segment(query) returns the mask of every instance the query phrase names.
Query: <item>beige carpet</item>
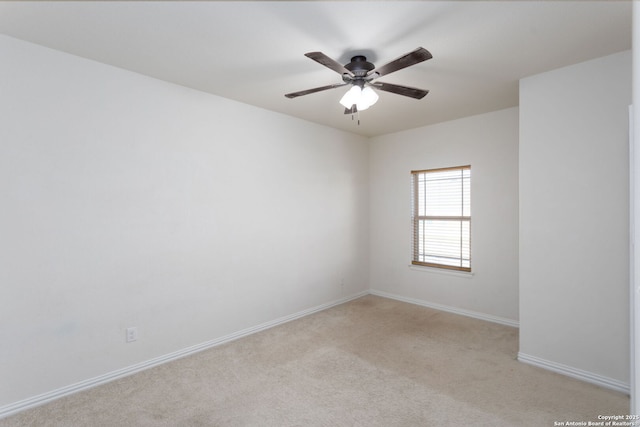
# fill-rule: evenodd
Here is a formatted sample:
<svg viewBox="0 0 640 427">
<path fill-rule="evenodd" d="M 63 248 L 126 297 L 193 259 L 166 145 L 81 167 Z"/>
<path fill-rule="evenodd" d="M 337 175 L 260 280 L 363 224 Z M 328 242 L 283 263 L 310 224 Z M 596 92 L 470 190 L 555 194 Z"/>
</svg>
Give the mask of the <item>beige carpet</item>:
<svg viewBox="0 0 640 427">
<path fill-rule="evenodd" d="M 517 362 L 518 337 L 516 329 L 374 296 L 367 296 L 348 303 L 120 380 L 58 400 L 52 403 L 0 420 L 0 426 L 389 426 L 553 426 L 555 421 L 597 421 L 597 415 L 628 414 L 630 399 L 625 395 Z"/>
</svg>

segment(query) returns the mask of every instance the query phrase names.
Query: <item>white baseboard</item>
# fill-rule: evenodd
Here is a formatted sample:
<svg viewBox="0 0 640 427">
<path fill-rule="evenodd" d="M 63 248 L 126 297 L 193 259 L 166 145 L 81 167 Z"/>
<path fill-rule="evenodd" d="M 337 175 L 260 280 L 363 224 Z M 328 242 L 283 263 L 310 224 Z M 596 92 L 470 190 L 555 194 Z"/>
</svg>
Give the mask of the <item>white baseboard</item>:
<svg viewBox="0 0 640 427">
<path fill-rule="evenodd" d="M 207 349 L 215 347 L 258 332 L 298 319 L 369 294 L 368 290 L 352 295 L 286 316 L 227 335 L 171 353 L 130 366 L 102 375 L 10 404 L 0 407 L 0 419 L 63 397 L 107 383 L 180 358 L 188 356 Z"/>
<path fill-rule="evenodd" d="M 473 311 L 459 308 L 426 301 L 402 296 L 372 289 L 369 292 L 370 294 L 392 299 L 439 310 L 482 320 L 518 328 L 519 326 L 519 321 L 514 320 Z"/>
<path fill-rule="evenodd" d="M 108 373 L 20 401 L 0 407 L 0 419 L 75 393 L 95 387 L 142 371 L 229 342 L 312 314 L 369 294 L 401 301 L 478 319 L 515 327 L 519 327 L 519 323 L 513 320 L 411 298 L 374 290 L 369 290 L 333 301 L 261 324 L 215 339 Z M 522 353 L 517 353 L 519 361 L 549 370 L 607 388 L 629 394 L 630 390 L 629 384 L 599 375 Z"/>
<path fill-rule="evenodd" d="M 569 366 L 519 352 L 517 357 L 518 361 L 542 368 L 548 370 L 574 378 L 606 388 L 629 394 L 630 392 L 630 385 L 621 381 L 610 378 Z"/>
<path fill-rule="evenodd" d="M 576 368 L 543 359 L 519 352 L 518 355 L 518 361 L 532 365 L 577 379 L 613 390 L 628 394 L 630 393 L 630 385 L 621 381 L 606 377 Z M 514 327 L 519 327 L 518 321 L 458 308 L 388 293 L 382 291 L 370 290 L 370 294 L 405 302 L 427 307 L 443 311 Z"/>
</svg>

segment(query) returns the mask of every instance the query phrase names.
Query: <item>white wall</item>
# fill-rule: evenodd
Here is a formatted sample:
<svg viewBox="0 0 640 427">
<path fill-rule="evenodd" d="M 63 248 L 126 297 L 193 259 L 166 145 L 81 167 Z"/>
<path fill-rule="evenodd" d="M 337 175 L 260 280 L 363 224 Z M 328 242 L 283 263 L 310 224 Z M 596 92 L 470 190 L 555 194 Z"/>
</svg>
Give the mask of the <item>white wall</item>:
<svg viewBox="0 0 640 427">
<path fill-rule="evenodd" d="M 0 145 L 0 284 L 0 407 L 273 320 L 368 290 L 368 164 L 366 139 L 12 39 L 0 35 Z M 139 341 L 125 344 L 125 327 L 138 326 Z"/>
<path fill-rule="evenodd" d="M 518 322 L 518 108 L 512 108 L 371 139 L 370 156 L 370 244 L 370 284 L 373 291 L 451 309 L 496 318 L 491 320 Z M 410 171 L 464 165 L 469 164 L 472 169 L 472 275 L 451 274 L 417 267 L 410 268 L 411 248 L 410 213 L 411 209 Z"/>
<path fill-rule="evenodd" d="M 629 144 L 632 146 L 630 160 L 630 236 L 631 240 L 630 245 L 630 326 L 631 330 L 630 343 L 630 414 L 636 414 L 640 413 L 640 292 L 640 249 L 637 245 L 640 241 L 640 112 L 640 4 L 634 0 L 633 5 L 632 75 L 632 97 L 633 105 L 632 110 L 630 132 L 632 139 Z"/>
<path fill-rule="evenodd" d="M 520 88 L 520 357 L 594 376 L 595 380 L 623 388 L 629 384 L 629 206 L 628 107 L 631 101 L 631 52 L 625 52 L 523 79 Z"/>
</svg>

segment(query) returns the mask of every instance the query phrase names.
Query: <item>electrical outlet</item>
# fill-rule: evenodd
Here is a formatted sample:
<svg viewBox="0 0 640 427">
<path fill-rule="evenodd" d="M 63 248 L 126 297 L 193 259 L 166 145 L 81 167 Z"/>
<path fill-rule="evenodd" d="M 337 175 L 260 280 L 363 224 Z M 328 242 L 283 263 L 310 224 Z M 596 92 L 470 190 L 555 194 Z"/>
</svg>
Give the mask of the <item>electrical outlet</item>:
<svg viewBox="0 0 640 427">
<path fill-rule="evenodd" d="M 127 343 L 136 341 L 138 338 L 138 331 L 137 327 L 128 327 L 126 330 L 126 341 Z"/>
</svg>

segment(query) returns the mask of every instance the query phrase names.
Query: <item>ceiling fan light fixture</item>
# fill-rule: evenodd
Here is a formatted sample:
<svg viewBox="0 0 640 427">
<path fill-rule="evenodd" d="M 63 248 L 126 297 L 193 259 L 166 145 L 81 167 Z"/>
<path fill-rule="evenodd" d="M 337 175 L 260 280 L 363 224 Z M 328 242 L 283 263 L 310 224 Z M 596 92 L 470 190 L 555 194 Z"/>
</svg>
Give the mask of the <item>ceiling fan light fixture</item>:
<svg viewBox="0 0 640 427">
<path fill-rule="evenodd" d="M 353 105 L 356 105 L 358 111 L 362 111 L 367 109 L 376 103 L 379 97 L 377 93 L 370 87 L 366 87 L 363 89 L 358 85 L 353 85 L 340 100 L 340 104 L 346 108 L 351 109 Z"/>
<path fill-rule="evenodd" d="M 359 111 L 365 110 L 366 109 L 373 105 L 378 101 L 379 97 L 377 93 L 370 87 L 367 86 L 362 90 L 361 95 L 359 100 L 356 104 Z"/>
<path fill-rule="evenodd" d="M 354 84 L 345 94 L 340 100 L 340 104 L 347 108 L 351 108 L 354 104 L 358 104 L 358 103 L 362 96 L 362 89 L 358 86 Z"/>
<path fill-rule="evenodd" d="M 378 101 L 378 94 L 370 87 L 371 81 L 378 78 L 417 64 L 432 58 L 431 53 L 424 48 L 420 47 L 382 66 L 378 67 L 367 61 L 365 56 L 359 55 L 352 57 L 350 63 L 343 65 L 319 51 L 306 53 L 305 56 L 334 71 L 342 76 L 342 83 L 332 84 L 296 92 L 285 94 L 286 98 L 293 98 L 339 87 L 352 85 L 340 100 L 340 104 L 345 107 L 345 114 L 353 114 L 358 111 L 366 110 Z M 421 99 L 428 94 L 426 90 L 377 81 L 374 85 L 376 89 L 416 99 Z"/>
</svg>

